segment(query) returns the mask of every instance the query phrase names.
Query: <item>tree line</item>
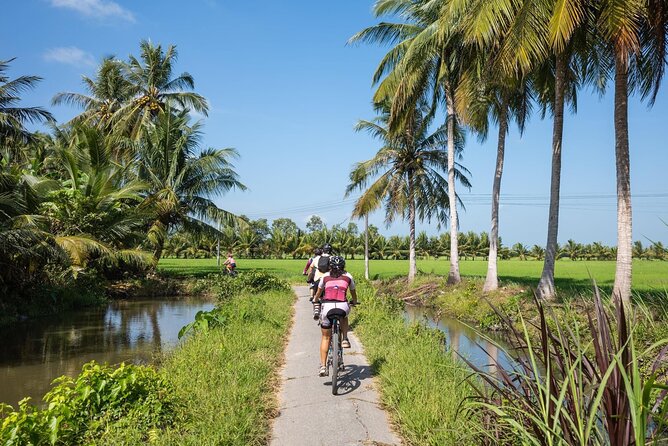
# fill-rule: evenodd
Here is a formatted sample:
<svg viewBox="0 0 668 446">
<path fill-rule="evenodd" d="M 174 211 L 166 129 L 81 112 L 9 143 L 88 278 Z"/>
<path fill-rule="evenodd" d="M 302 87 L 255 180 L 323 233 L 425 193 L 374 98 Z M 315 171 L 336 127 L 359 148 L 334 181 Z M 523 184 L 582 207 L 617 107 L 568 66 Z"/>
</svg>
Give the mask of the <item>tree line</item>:
<svg viewBox="0 0 668 446">
<path fill-rule="evenodd" d="M 614 296 L 630 304 L 633 249 L 628 120 L 628 97 L 636 93 L 653 105 L 665 71 L 668 36 L 668 5 L 664 0 L 600 2 L 585 0 L 535 2 L 527 0 L 377 0 L 372 11 L 382 21 L 355 34 L 349 43 L 370 43 L 389 47 L 372 77 L 377 88 L 372 99 L 379 116 L 371 121 L 361 121 L 357 129 L 368 131 L 379 140 L 381 147 L 374 158 L 357 164 L 350 174 L 349 192 L 362 191 L 353 215 L 360 217 L 383 207 L 388 223 L 399 217 L 409 222 L 409 281 L 416 274 L 416 220 L 435 220 L 450 226 L 450 258 L 449 283 L 459 282 L 459 199 L 456 191 L 462 186 L 469 187 L 467 171 L 457 163 L 463 152 L 467 133 L 485 140 L 494 126 L 498 132 L 496 162 L 493 185 L 487 273 L 484 290 L 498 289 L 497 259 L 502 249 L 499 240 L 499 203 L 507 134 L 513 122 L 522 133 L 534 109 L 553 120 L 549 218 L 544 249 L 544 267 L 536 290 L 543 299 L 555 298 L 554 263 L 561 253 L 558 241 L 561 165 L 562 141 L 567 105 L 575 114 L 578 92 L 589 87 L 602 94 L 613 89 L 614 105 L 610 118 L 614 122 L 617 202 L 617 239 Z"/>
<path fill-rule="evenodd" d="M 229 251 L 242 258 L 305 259 L 311 256 L 316 248 L 330 242 L 337 253 L 349 259 L 363 258 L 365 233 L 354 222 L 328 227 L 319 216 L 313 215 L 303 230 L 290 218 L 278 218 L 269 223 L 267 219 L 248 220 L 248 225 L 243 227 L 225 227 L 219 236 L 204 236 L 195 238 L 186 233 L 176 232 L 166 241 L 163 253 L 165 257 L 189 259 L 212 258 Z M 408 260 L 410 255 L 410 236 L 386 236 L 380 233 L 378 226 L 368 225 L 369 257 L 375 260 Z M 558 257 L 573 260 L 614 260 L 616 256 L 616 247 L 597 242 L 584 244 L 569 240 L 564 244 L 558 245 Z M 426 231 L 421 231 L 415 237 L 415 256 L 420 259 L 450 259 L 450 232 L 429 236 Z M 465 260 L 488 260 L 490 241 L 488 232 L 477 233 L 471 231 L 458 234 L 459 255 Z M 545 260 L 545 249 L 539 245 L 528 246 L 519 242 L 507 247 L 499 238 L 498 255 L 500 259 Z M 645 260 L 668 260 L 668 252 L 661 241 L 645 245 L 640 241 L 635 241 L 633 249 L 633 258 Z"/>
<path fill-rule="evenodd" d="M 0 292 L 4 297 L 30 294 L 30 290 L 43 290 L 45 285 L 76 283 L 80 276 L 113 277 L 146 272 L 158 263 L 169 235 L 179 230 L 199 236 L 218 234 L 218 225 L 236 225 L 238 217 L 218 207 L 211 198 L 233 189 L 245 189 L 234 169 L 233 161 L 239 156 L 237 150 L 202 147 L 202 123 L 192 120 L 191 110 L 207 115 L 208 105 L 206 99 L 194 91 L 194 79 L 189 73 L 175 73 L 176 49 L 141 41 L 139 56 L 130 55 L 126 61 L 111 56 L 103 60 L 92 77 L 82 77 L 86 93 L 64 92 L 54 96 L 53 105 L 66 103 L 80 107 L 82 111 L 69 122 L 57 123 L 50 112 L 41 107 L 20 107 L 21 93 L 34 87 L 41 78 L 34 76 L 22 76 L 12 79 L 7 73 L 12 60 L 0 62 Z M 30 132 L 26 125 L 37 122 L 49 124 L 50 132 Z"/>
</svg>

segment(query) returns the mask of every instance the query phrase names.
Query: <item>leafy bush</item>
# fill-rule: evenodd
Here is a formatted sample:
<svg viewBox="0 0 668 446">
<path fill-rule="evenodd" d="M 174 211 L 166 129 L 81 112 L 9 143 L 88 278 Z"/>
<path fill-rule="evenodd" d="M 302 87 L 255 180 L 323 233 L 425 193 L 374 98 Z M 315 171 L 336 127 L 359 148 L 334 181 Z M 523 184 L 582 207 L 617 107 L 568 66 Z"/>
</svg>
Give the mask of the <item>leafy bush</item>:
<svg viewBox="0 0 668 446">
<path fill-rule="evenodd" d="M 215 308 L 210 311 L 205 311 L 201 310 L 196 313 L 194 321 L 182 327 L 178 334 L 178 338 L 181 339 L 186 334 L 191 331 L 204 331 L 224 325 L 226 320 L 226 314 L 219 308 Z"/>
<path fill-rule="evenodd" d="M 269 273 L 258 270 L 242 271 L 235 277 L 224 275 L 214 275 L 210 276 L 213 283 L 212 285 L 217 291 L 218 299 L 225 300 L 243 293 L 256 294 L 269 291 L 287 291 L 291 288 L 287 282 Z"/>
<path fill-rule="evenodd" d="M 173 390 L 163 376 L 152 367 L 122 364 L 115 368 L 92 361 L 84 365 L 81 374 L 74 379 L 63 375 L 54 381 L 54 387 L 43 397 L 48 407 L 42 410 L 30 404 L 29 397 L 21 401 L 17 411 L 6 405 L 2 406 L 0 413 L 5 416 L 0 427 L 0 442 L 5 446 L 31 444 L 35 445 L 58 444 L 76 445 L 89 443 L 91 439 L 99 435 L 109 426 L 119 422 L 130 424 L 145 432 L 164 427 L 172 423 L 178 404 L 173 397 Z"/>
</svg>

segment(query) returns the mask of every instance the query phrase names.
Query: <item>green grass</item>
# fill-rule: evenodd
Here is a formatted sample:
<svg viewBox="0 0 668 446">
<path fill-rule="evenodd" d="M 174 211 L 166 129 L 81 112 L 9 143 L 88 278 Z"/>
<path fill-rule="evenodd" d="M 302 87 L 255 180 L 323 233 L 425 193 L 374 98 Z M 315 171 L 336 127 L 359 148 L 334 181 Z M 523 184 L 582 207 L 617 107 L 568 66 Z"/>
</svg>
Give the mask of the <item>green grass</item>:
<svg viewBox="0 0 668 446">
<path fill-rule="evenodd" d="M 463 446 L 480 444 L 476 436 L 478 421 L 467 416 L 458 414 L 460 403 L 471 394 L 471 389 L 465 381 L 468 373 L 461 362 L 455 360 L 449 352 L 444 352 L 444 338 L 440 331 L 429 329 L 422 325 L 407 325 L 402 316 L 403 302 L 395 300 L 383 300 L 375 295 L 370 286 L 362 284 L 359 288 L 361 305 L 352 314 L 352 323 L 365 348 L 365 353 L 380 381 L 381 399 L 398 431 L 408 444 L 423 445 L 459 445 Z"/>
<path fill-rule="evenodd" d="M 555 264 L 555 280 L 557 287 L 563 290 L 591 290 L 591 276 L 603 290 L 611 289 L 614 279 L 615 261 L 573 261 L 562 259 Z M 644 293 L 664 294 L 668 288 L 668 262 L 636 260 L 633 264 L 633 291 Z M 261 269 L 293 282 L 303 281 L 302 271 L 306 260 L 248 259 L 238 259 L 238 268 L 240 272 L 251 269 Z M 535 287 L 541 274 L 543 262 L 532 260 L 523 261 L 515 260 L 499 260 L 499 276 L 502 281 L 514 283 L 529 287 Z M 160 271 L 171 275 L 202 276 L 217 271 L 216 259 L 162 259 L 159 265 Z M 408 260 L 371 260 L 370 271 L 372 277 L 383 279 L 408 275 Z M 485 277 L 488 262 L 481 260 L 466 260 L 460 262 L 461 275 L 469 277 Z M 418 260 L 418 269 L 423 272 L 446 276 L 449 268 L 449 261 L 445 259 L 435 260 Z M 356 277 L 362 277 L 364 269 L 363 259 L 347 260 L 347 269 Z"/>
<path fill-rule="evenodd" d="M 290 325 L 294 296 L 292 292 L 270 292 L 257 295 L 242 295 L 225 302 L 223 306 L 228 316 L 224 327 L 194 334 L 180 347 L 168 355 L 161 367 L 176 390 L 176 397 L 183 402 L 183 419 L 178 421 L 176 428 L 161 432 L 149 433 L 150 443 L 164 445 L 263 445 L 268 443 L 271 419 L 276 410 L 275 389 L 279 382 L 278 373 L 286 336 Z M 100 443 L 109 445 L 142 444 L 146 433 L 126 428 L 107 435 Z"/>
</svg>

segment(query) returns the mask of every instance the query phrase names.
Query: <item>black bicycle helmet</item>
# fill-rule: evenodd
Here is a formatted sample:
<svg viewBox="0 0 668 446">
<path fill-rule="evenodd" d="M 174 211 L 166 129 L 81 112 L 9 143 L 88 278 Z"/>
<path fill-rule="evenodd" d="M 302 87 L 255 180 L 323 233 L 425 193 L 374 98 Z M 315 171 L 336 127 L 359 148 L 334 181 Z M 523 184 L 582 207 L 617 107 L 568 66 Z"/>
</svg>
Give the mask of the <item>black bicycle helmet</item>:
<svg viewBox="0 0 668 446">
<path fill-rule="evenodd" d="M 345 260 L 342 256 L 334 255 L 336 256 L 331 256 L 329 260 L 330 271 L 333 270 L 343 271 L 345 268 Z"/>
<path fill-rule="evenodd" d="M 325 243 L 322 248 L 323 253 L 326 254 L 331 254 L 332 252 L 332 247 L 329 243 Z"/>
</svg>

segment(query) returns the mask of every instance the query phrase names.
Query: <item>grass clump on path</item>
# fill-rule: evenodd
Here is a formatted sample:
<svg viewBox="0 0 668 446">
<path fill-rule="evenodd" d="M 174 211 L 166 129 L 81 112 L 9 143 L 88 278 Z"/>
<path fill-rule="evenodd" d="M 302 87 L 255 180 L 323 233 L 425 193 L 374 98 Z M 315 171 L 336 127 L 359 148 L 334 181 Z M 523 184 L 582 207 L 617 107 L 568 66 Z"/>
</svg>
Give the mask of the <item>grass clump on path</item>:
<svg viewBox="0 0 668 446">
<path fill-rule="evenodd" d="M 381 398 L 391 417 L 394 425 L 407 444 L 424 445 L 477 445 L 477 423 L 475 419 L 467 418 L 458 414 L 460 403 L 473 393 L 466 381 L 468 373 L 465 366 L 444 350 L 444 337 L 440 332 L 418 324 L 407 325 L 402 316 L 403 302 L 394 299 L 378 297 L 370 286 L 363 284 L 357 289 L 362 303 L 353 313 L 354 329 L 364 345 L 365 353 L 380 381 Z"/>
<path fill-rule="evenodd" d="M 284 341 L 290 325 L 294 295 L 291 291 L 270 291 L 260 294 L 241 294 L 222 302 L 220 311 L 224 313 L 224 325 L 219 328 L 195 332 L 178 348 L 167 356 L 161 367 L 175 390 L 175 395 L 183 405 L 183 421 L 176 426 L 158 433 L 149 439 L 152 444 L 169 445 L 266 445 L 270 434 L 270 424 L 276 410 L 276 387 L 279 383 L 278 372 L 284 347 Z M 141 444 L 144 433 L 131 429 L 123 429 L 108 435 L 99 444 Z"/>
</svg>

